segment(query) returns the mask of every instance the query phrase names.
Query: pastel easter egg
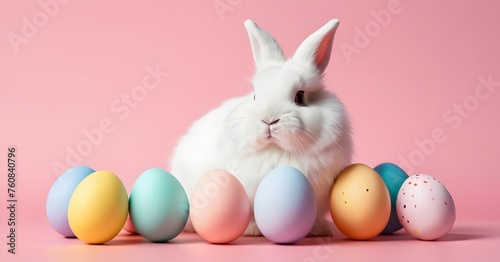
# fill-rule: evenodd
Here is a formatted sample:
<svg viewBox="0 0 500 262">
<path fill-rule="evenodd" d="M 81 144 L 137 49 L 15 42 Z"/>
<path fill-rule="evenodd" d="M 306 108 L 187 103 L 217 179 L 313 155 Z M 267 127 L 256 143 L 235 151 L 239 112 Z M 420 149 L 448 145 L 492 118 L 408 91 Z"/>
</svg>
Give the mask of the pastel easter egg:
<svg viewBox="0 0 500 262">
<path fill-rule="evenodd" d="M 154 242 L 165 242 L 171 240 L 181 233 L 187 221 L 189 214 L 189 202 L 185 190 L 177 179 L 172 174 L 162 169 L 156 168 L 152 168 L 143 172 L 136 181 L 132 189 L 129 202 L 130 208 L 130 219 L 137 233 Z"/>
<path fill-rule="evenodd" d="M 357 240 L 367 240 L 376 236 L 381 233 L 387 224 L 390 216 L 391 207 L 390 196 L 387 188 L 383 180 L 373 169 L 366 165 L 358 163 L 346 167 L 340 174 L 335 182 L 331 193 L 330 204 L 330 209 L 333 221 L 339 230 L 348 237 Z"/>
<path fill-rule="evenodd" d="M 190 217 L 194 228 L 201 237 L 210 242 L 219 244 L 232 242 L 241 236 L 246 229 L 249 223 L 251 210 L 249 199 L 244 187 L 236 177 L 224 170 L 211 170 L 201 178 L 194 189 L 191 199 L 190 206 Z"/>
<path fill-rule="evenodd" d="M 124 230 L 130 233 L 131 234 L 137 234 L 137 232 L 134 227 L 130 218 L 130 216 L 128 216 L 125 224 L 124 225 L 123 230 Z"/>
<path fill-rule="evenodd" d="M 81 240 L 90 244 L 101 244 L 111 240 L 120 232 L 126 222 L 128 211 L 128 197 L 127 192 L 122 182 L 116 175 L 109 171 L 98 171 L 91 174 L 80 183 L 75 190 L 70 200 L 68 211 L 68 220 L 71 228 L 75 235 Z"/>
<path fill-rule="evenodd" d="M 293 243 L 305 237 L 310 231 L 315 221 L 317 212 L 317 204 L 312 186 L 305 175 L 295 168 L 290 166 L 279 166 L 270 172 L 261 182 L 256 192 L 254 202 L 254 213 L 257 226 L 265 237 L 274 242 L 284 244 Z"/>
<path fill-rule="evenodd" d="M 408 233 L 417 238 L 423 240 L 433 240 L 438 239 L 444 236 L 450 231 L 454 224 L 456 217 L 455 205 L 451 195 L 443 184 L 433 177 L 425 174 L 417 174 L 406 179 L 398 194 L 396 206 L 397 210 L 397 214 L 400 222 Z"/>
<path fill-rule="evenodd" d="M 48 194 L 46 202 L 46 215 L 51 226 L 60 234 L 65 237 L 76 237 L 70 227 L 68 219 L 68 208 L 71 197 L 74 191 L 81 181 L 91 174 L 95 172 L 95 170 L 86 166 L 76 166 L 69 169 L 59 176 L 52 186 Z"/>
</svg>

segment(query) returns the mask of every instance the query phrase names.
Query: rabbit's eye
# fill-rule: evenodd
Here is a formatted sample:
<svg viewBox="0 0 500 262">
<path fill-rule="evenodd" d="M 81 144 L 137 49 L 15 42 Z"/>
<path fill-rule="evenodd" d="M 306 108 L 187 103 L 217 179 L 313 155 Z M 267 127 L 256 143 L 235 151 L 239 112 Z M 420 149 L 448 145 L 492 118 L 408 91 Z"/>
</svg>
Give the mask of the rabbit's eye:
<svg viewBox="0 0 500 262">
<path fill-rule="evenodd" d="M 299 90 L 295 95 L 295 104 L 300 105 L 304 105 L 305 101 L 305 95 L 303 90 Z"/>
<path fill-rule="evenodd" d="M 255 95 L 254 93 L 253 99 L 255 100 Z"/>
</svg>

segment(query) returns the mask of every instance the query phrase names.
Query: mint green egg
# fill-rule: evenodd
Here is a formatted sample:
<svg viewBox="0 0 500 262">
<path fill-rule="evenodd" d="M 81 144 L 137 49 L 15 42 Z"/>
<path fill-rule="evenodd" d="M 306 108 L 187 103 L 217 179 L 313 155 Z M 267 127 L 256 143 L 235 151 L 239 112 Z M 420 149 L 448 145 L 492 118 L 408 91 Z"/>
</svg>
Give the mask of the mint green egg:
<svg viewBox="0 0 500 262">
<path fill-rule="evenodd" d="M 188 198 L 184 189 L 180 183 L 173 175 L 166 171 L 158 168 L 153 168 L 147 170 L 140 175 L 136 181 L 132 189 L 129 200 L 129 209 L 130 219 L 137 232 L 144 237 L 154 242 L 165 242 L 171 240 L 181 233 L 186 224 L 189 214 L 189 205 Z"/>
</svg>

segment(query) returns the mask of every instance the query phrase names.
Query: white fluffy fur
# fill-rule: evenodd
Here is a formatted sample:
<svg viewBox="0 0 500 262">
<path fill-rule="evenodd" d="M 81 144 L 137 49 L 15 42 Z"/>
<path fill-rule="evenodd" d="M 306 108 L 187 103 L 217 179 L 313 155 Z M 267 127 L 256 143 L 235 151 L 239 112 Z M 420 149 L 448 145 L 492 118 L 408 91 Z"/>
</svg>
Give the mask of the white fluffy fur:
<svg viewBox="0 0 500 262">
<path fill-rule="evenodd" d="M 331 228 L 324 218 L 329 209 L 329 195 L 335 179 L 341 170 L 351 162 L 352 142 L 347 114 L 344 106 L 335 95 L 325 90 L 322 81 L 322 75 L 329 61 L 333 39 L 339 20 L 332 20 L 308 37 L 301 45 L 293 57 L 287 60 L 278 44 L 271 35 L 260 28 L 250 19 L 244 23 L 250 38 L 257 71 L 252 81 L 254 91 L 247 96 L 231 99 L 193 123 L 187 134 L 180 140 L 171 163 L 171 171 L 180 181 L 190 196 L 201 176 L 211 169 L 224 169 L 235 175 L 245 187 L 253 207 L 253 201 L 257 187 L 266 174 L 276 167 L 282 165 L 294 166 L 305 174 L 313 186 L 318 205 L 317 219 L 310 235 L 331 235 Z M 294 98 L 297 90 L 304 90 L 306 101 L 304 107 L 294 104 Z M 260 235 L 253 218 L 245 233 L 247 235 Z M 193 231 L 192 225 L 188 223 L 185 230 Z M 262 121 L 270 123 L 278 119 L 277 123 L 269 125 Z"/>
</svg>

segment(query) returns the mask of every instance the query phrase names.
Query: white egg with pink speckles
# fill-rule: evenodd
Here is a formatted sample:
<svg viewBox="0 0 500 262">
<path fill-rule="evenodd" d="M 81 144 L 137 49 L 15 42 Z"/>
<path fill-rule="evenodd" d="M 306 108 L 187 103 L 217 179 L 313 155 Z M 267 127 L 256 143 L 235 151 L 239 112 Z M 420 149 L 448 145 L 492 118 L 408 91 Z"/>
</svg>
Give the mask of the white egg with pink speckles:
<svg viewBox="0 0 500 262">
<path fill-rule="evenodd" d="M 397 197 L 396 206 L 398 217 L 400 222 L 408 233 L 417 238 L 423 240 L 435 240 L 444 236 L 450 231 L 454 224 L 456 217 L 454 201 L 445 186 L 432 176 L 422 174 L 419 174 L 408 177 L 401 187 Z"/>
</svg>

